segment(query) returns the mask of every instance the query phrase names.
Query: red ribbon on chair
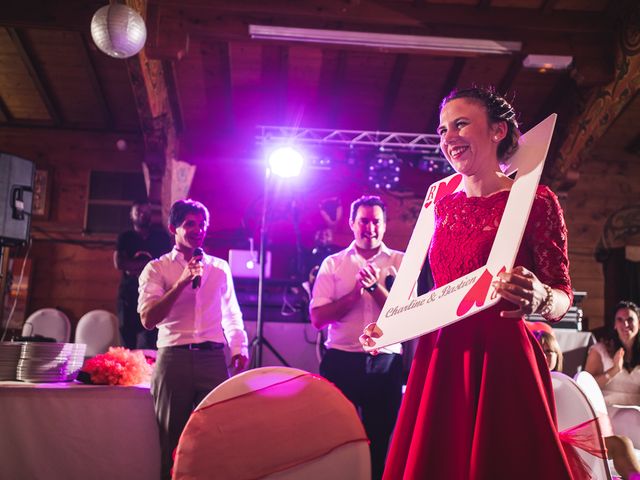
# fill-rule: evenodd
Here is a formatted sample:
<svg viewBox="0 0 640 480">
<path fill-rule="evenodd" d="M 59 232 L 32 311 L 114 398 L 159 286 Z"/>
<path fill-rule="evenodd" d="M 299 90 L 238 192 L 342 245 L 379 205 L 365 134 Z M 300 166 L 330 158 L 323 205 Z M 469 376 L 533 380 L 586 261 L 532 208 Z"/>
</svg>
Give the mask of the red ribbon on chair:
<svg viewBox="0 0 640 480">
<path fill-rule="evenodd" d="M 607 459 L 607 454 L 599 427 L 598 419 L 594 418 L 560 432 L 559 436 L 562 443 L 574 477 L 578 479 L 593 479 L 591 470 L 578 453 L 576 449 L 578 448 L 590 454 L 603 459 Z"/>
</svg>

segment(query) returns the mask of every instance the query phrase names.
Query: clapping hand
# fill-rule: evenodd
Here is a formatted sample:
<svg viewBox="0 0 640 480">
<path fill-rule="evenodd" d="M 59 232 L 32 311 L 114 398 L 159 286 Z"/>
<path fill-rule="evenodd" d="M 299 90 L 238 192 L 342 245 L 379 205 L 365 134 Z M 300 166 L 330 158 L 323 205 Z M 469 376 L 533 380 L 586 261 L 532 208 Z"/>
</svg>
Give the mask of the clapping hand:
<svg viewBox="0 0 640 480">
<path fill-rule="evenodd" d="M 367 264 L 359 271 L 357 277 L 362 287 L 365 288 L 371 287 L 378 282 L 380 271 L 377 267 L 371 264 Z"/>
<path fill-rule="evenodd" d="M 613 357 L 613 366 L 617 369 L 618 373 L 620 370 L 621 372 L 624 367 L 624 355 L 625 353 L 624 348 L 619 348 L 615 353 Z"/>
</svg>

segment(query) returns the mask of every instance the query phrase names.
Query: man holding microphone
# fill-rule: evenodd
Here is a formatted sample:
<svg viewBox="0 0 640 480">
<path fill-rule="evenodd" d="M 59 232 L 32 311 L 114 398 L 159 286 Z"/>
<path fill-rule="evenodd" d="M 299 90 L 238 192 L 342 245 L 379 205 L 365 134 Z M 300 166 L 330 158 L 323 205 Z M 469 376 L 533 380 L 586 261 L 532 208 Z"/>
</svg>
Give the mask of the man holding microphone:
<svg viewBox="0 0 640 480">
<path fill-rule="evenodd" d="M 151 383 L 151 390 L 159 423 L 162 458 L 162 478 L 170 478 L 172 456 L 184 427 L 192 411 L 209 392 L 229 377 L 223 349 L 227 344 L 231 351 L 231 367 L 236 371 L 243 370 L 248 361 L 247 338 L 227 261 L 205 254 L 201 249 L 209 223 L 209 212 L 202 203 L 191 200 L 181 200 L 174 203 L 169 213 L 169 230 L 175 237 L 175 245 L 172 251 L 146 265 L 140 276 L 138 308 L 143 326 L 147 329 L 158 328 L 158 355 Z"/>
</svg>

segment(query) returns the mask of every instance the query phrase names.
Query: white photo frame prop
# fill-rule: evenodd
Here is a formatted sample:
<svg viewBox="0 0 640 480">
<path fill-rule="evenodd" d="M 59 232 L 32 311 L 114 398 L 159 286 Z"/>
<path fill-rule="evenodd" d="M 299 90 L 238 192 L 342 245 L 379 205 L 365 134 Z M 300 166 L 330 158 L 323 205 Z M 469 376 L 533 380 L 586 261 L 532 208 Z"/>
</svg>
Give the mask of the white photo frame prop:
<svg viewBox="0 0 640 480">
<path fill-rule="evenodd" d="M 463 189 L 462 175 L 457 173 L 430 185 L 396 279 L 378 319 L 377 324 L 382 333 L 381 337 L 372 339 L 376 345 L 364 347 L 368 351 L 415 338 L 463 319 L 496 304 L 500 300 L 491 284 L 499 272 L 513 268 L 539 182 L 556 121 L 557 115 L 552 114 L 520 138 L 519 147 L 511 161 L 518 171 L 510 192 L 500 224 L 486 265 L 447 284 L 418 297 L 414 295 L 418 277 L 427 254 L 435 228 L 434 205 L 440 198 Z"/>
</svg>

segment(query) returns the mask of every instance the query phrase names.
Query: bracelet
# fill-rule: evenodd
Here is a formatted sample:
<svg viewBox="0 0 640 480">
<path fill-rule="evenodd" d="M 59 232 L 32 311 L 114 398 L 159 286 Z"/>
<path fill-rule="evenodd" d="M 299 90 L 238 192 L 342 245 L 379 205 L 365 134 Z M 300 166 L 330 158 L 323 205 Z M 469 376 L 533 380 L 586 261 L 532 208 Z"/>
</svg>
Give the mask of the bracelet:
<svg viewBox="0 0 640 480">
<path fill-rule="evenodd" d="M 542 284 L 546 292 L 546 297 L 544 301 L 539 308 L 538 312 L 541 316 L 545 317 L 550 314 L 552 310 L 554 302 L 554 293 L 551 287 L 545 284 Z"/>
<path fill-rule="evenodd" d="M 378 283 L 376 282 L 370 286 L 366 287 L 363 287 L 367 292 L 372 293 L 377 289 L 378 285 Z"/>
</svg>

